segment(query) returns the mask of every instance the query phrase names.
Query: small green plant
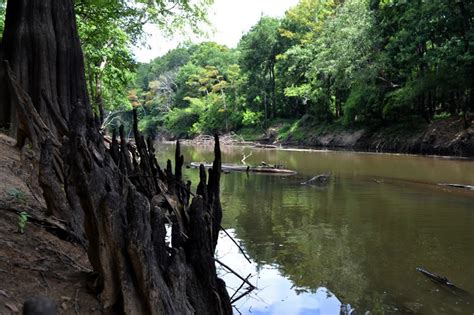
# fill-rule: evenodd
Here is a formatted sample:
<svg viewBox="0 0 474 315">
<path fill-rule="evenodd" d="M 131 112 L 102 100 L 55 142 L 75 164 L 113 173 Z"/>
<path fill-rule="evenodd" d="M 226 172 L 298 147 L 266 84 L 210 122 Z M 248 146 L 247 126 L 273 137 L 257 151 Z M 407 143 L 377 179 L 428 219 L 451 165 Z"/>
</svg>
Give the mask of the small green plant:
<svg viewBox="0 0 474 315">
<path fill-rule="evenodd" d="M 437 121 L 440 120 L 446 119 L 451 117 L 451 114 L 447 112 L 443 112 L 441 113 L 435 114 L 433 118 L 433 120 Z"/>
<path fill-rule="evenodd" d="M 25 202 L 26 201 L 26 197 L 24 192 L 19 189 L 15 188 L 12 188 L 7 191 L 7 195 L 11 197 L 17 201 L 21 202 Z"/>
<path fill-rule="evenodd" d="M 29 215 L 27 212 L 23 211 L 18 214 L 18 232 L 22 234 L 24 234 L 24 230 L 26 226 L 29 216 Z"/>
</svg>

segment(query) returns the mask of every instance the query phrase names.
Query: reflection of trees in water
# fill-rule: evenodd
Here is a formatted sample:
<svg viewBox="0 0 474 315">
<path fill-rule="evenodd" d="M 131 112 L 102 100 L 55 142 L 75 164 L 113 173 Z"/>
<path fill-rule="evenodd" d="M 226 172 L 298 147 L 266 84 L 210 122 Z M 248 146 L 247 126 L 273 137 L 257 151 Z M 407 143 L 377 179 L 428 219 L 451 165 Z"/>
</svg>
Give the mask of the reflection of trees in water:
<svg viewBox="0 0 474 315">
<path fill-rule="evenodd" d="M 472 266 L 472 246 L 466 245 L 474 243 L 472 231 L 472 200 L 451 197 L 398 182 L 378 183 L 356 175 L 340 178 L 334 171 L 335 176 L 327 189 L 302 186 L 298 177 L 280 177 L 238 173 L 223 175 L 222 186 L 222 200 L 224 212 L 223 226 L 235 229 L 236 234 L 252 258 L 261 265 L 270 264 L 279 268 L 280 272 L 294 283 L 297 290 L 302 289 L 314 291 L 322 284 L 335 293 L 344 303 L 348 303 L 360 310 L 371 309 L 375 314 L 391 305 L 398 307 L 423 303 L 422 313 L 435 313 L 443 306 L 448 311 L 455 303 L 448 305 L 449 298 L 444 293 L 432 294 L 433 286 L 414 271 L 418 265 L 446 276 L 465 289 L 474 292 L 472 271 L 467 270 L 466 266 Z M 253 153 L 249 163 L 264 160 L 272 164 L 284 159 L 278 151 Z M 186 161 L 199 161 L 208 159 L 209 153 L 205 150 L 188 150 L 184 147 Z M 240 161 L 241 153 L 240 149 L 227 158 L 226 162 Z M 186 176 L 197 183 L 198 173 L 194 170 L 186 170 Z M 174 151 L 170 150 L 169 156 L 173 157 Z M 288 166 L 294 167 L 289 159 Z"/>
<path fill-rule="evenodd" d="M 241 201 L 236 216 L 237 223 L 234 227 L 239 238 L 243 240 L 248 251 L 257 263 L 277 265 L 282 274 L 293 282 L 298 289 L 307 289 L 314 293 L 319 286 L 325 286 L 354 304 L 358 302 L 367 288 L 367 281 L 359 263 L 360 256 L 355 253 L 360 252 L 361 242 L 352 238 L 350 225 L 343 223 L 341 218 L 330 211 L 334 190 L 333 184 L 325 190 L 315 190 L 310 187 L 306 193 L 301 193 L 301 186 L 288 187 L 282 178 L 257 176 L 249 178 L 242 176 L 234 176 L 225 182 L 224 192 Z"/>
<path fill-rule="evenodd" d="M 457 264 L 455 257 L 445 254 L 453 237 L 449 231 L 423 229 L 427 220 L 426 216 L 417 213 L 418 209 L 443 206 L 436 197 L 414 195 L 410 189 L 378 184 L 374 182 L 365 182 L 335 178 L 327 189 L 323 190 L 302 186 L 289 179 L 255 175 L 247 178 L 244 174 L 233 174 L 227 176 L 222 189 L 227 226 L 235 228 L 236 234 L 254 260 L 261 264 L 271 264 L 277 267 L 283 275 L 292 281 L 297 289 L 306 289 L 314 292 L 320 286 L 325 286 L 333 292 L 345 303 L 349 303 L 360 310 L 386 310 L 415 304 L 420 295 L 416 280 L 415 264 L 458 268 L 467 264 Z M 429 299 L 429 288 L 424 288 L 428 293 L 423 293 L 426 300 L 425 309 L 436 309 L 437 301 Z"/>
</svg>

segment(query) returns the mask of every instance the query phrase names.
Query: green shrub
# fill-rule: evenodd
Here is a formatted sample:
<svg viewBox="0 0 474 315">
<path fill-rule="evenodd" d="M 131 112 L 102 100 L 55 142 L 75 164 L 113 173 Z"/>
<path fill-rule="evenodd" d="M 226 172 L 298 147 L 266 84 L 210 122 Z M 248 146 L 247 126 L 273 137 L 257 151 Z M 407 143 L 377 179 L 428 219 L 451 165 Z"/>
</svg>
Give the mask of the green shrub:
<svg viewBox="0 0 474 315">
<path fill-rule="evenodd" d="M 379 118 L 380 114 L 378 107 L 380 100 L 380 91 L 377 86 L 370 84 L 358 84 L 352 88 L 348 98 L 343 106 L 344 115 L 343 118 L 343 124 L 346 126 L 352 125 L 356 122 L 364 122 Z"/>
<path fill-rule="evenodd" d="M 263 117 L 264 116 L 262 112 L 255 112 L 247 108 L 243 113 L 242 116 L 242 125 L 248 127 L 261 125 Z"/>
<path fill-rule="evenodd" d="M 166 128 L 176 135 L 181 136 L 186 136 L 190 135 L 191 131 L 191 127 L 198 121 L 200 116 L 198 112 L 189 107 L 184 109 L 176 108 L 169 111 L 166 116 L 164 122 Z"/>
</svg>

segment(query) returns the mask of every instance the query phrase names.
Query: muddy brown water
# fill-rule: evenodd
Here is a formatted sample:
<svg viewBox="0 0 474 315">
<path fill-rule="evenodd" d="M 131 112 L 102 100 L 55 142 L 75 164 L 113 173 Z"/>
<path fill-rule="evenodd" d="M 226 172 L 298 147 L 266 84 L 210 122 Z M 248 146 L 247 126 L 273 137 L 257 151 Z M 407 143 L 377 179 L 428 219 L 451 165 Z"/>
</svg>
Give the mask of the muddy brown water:
<svg viewBox="0 0 474 315">
<path fill-rule="evenodd" d="M 228 237 L 222 234 L 217 251 L 217 257 L 245 277 L 251 273 L 250 280 L 258 289 L 238 300 L 235 304 L 241 314 L 338 314 L 343 308 L 347 313 L 442 314 L 474 314 L 474 191 L 438 186 L 439 182 L 474 185 L 474 161 L 420 156 L 320 151 L 255 149 L 240 147 L 223 147 L 223 163 L 240 163 L 243 154 L 253 154 L 245 161 L 255 166 L 263 161 L 272 164 L 280 164 L 299 173 L 294 176 L 278 176 L 238 173 L 224 174 L 221 183 L 221 199 L 224 211 L 223 226 L 242 246 L 252 261 L 247 261 Z M 212 147 L 183 146 L 185 162 L 213 160 Z M 417 266 L 445 277 L 469 294 L 453 291 L 434 283 L 416 271 Z M 302 185 L 301 182 L 323 172 L 332 172 L 330 183 L 325 187 Z M 157 154 L 161 165 L 174 155 L 174 144 L 157 144 Z M 232 295 L 242 282 L 238 278 L 219 267 Z M 193 182 L 194 190 L 198 181 L 198 170 L 186 169 L 185 177 Z M 245 285 L 233 298 L 245 292 Z"/>
</svg>

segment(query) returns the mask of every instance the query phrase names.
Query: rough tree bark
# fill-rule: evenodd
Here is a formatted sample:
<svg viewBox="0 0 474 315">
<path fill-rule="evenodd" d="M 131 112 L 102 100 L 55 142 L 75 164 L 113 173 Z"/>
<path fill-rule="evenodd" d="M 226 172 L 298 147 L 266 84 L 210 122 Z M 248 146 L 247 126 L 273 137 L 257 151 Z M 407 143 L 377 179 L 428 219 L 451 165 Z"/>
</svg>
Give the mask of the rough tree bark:
<svg viewBox="0 0 474 315">
<path fill-rule="evenodd" d="M 8 2 L 4 39 L 1 53 L 8 62 L 1 65 L 8 88 L 1 105 L 10 104 L 15 111 L 18 122 L 18 145 L 29 143 L 36 155 L 39 179 L 50 213 L 67 221 L 79 240 L 87 241 L 89 259 L 97 275 L 96 287 L 105 310 L 129 314 L 231 314 L 232 310 L 224 282 L 217 277 L 214 258 L 222 213 L 219 197 L 219 186 L 221 163 L 219 142 L 216 136 L 214 164 L 207 181 L 205 170 L 201 168 L 201 177 L 196 196 L 191 200 L 190 183 L 183 183 L 181 172 L 183 161 L 178 142 L 174 175 L 170 160 L 165 170 L 161 170 L 155 158 L 151 140 L 146 141 L 138 132 L 136 114 L 134 124 L 135 145 L 127 145 L 122 127 L 119 142 L 115 133 L 110 147 L 106 147 L 99 131 L 100 124 L 91 111 L 85 85 L 83 58 L 77 33 L 72 0 L 17 0 Z M 166 225 L 171 225 L 171 245 L 166 242 Z"/>
</svg>

